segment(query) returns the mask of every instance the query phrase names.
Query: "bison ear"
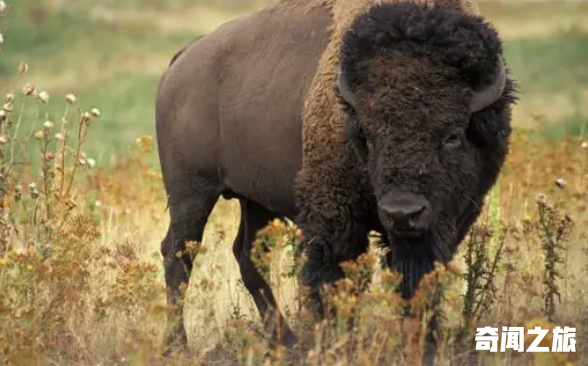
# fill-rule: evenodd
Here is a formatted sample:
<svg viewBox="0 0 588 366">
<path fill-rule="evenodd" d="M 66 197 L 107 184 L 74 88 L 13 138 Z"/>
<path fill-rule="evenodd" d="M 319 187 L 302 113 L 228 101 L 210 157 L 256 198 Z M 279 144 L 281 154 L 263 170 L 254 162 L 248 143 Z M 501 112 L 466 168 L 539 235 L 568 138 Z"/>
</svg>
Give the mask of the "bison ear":
<svg viewBox="0 0 588 366">
<path fill-rule="evenodd" d="M 481 148 L 490 148 L 488 147 L 498 148 L 507 143 L 507 140 L 511 132 L 510 118 L 511 118 L 509 111 L 504 109 L 509 107 L 500 102 L 499 105 L 472 115 L 469 126 L 466 132 L 468 139 Z"/>
<path fill-rule="evenodd" d="M 347 113 L 346 130 L 347 138 L 351 143 L 356 154 L 362 163 L 366 164 L 368 153 L 367 143 L 358 118 L 357 113 L 353 110 Z"/>
<path fill-rule="evenodd" d="M 511 121 L 512 117 L 512 109 L 517 100 L 516 87 L 511 79 L 506 78 L 504 89 L 501 97 L 492 104 L 481 110 L 475 113 L 471 114 L 469 126 L 466 132 L 468 139 L 477 145 L 482 148 L 492 147 L 496 148 L 505 144 L 512 131 Z"/>
</svg>

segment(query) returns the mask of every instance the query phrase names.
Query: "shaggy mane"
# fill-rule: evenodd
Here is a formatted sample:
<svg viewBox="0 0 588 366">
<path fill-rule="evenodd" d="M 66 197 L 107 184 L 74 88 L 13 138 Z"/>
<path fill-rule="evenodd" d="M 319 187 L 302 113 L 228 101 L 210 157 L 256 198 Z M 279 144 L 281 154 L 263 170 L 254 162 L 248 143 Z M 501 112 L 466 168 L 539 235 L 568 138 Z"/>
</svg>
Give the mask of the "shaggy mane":
<svg viewBox="0 0 588 366">
<path fill-rule="evenodd" d="M 429 4 L 398 3 L 394 4 L 381 4 L 373 6 L 358 16 L 353 22 L 350 29 L 344 34 L 340 53 L 341 65 L 347 80 L 352 89 L 357 85 L 362 77 L 358 71 L 363 61 L 372 60 L 380 56 L 387 57 L 390 50 L 396 50 L 413 57 L 427 57 L 436 64 L 444 64 L 458 69 L 470 85 L 475 88 L 490 82 L 495 71 L 496 55 L 502 54 L 502 46 L 496 30 L 480 16 L 472 16 L 460 11 L 440 8 Z"/>
</svg>

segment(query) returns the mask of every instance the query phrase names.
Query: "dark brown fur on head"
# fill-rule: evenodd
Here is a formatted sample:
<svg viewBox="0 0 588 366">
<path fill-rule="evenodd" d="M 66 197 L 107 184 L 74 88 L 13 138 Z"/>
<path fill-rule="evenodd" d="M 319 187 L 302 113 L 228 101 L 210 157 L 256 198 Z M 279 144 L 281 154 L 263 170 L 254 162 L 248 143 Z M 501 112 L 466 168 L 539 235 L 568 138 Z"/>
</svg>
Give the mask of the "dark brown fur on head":
<svg viewBox="0 0 588 366">
<path fill-rule="evenodd" d="M 445 263 L 453 257 L 457 246 L 479 214 L 485 195 L 494 183 L 507 154 L 510 131 L 511 106 L 515 100 L 512 81 L 508 79 L 502 96 L 489 107 L 474 113 L 469 112 L 473 91 L 491 82 L 496 73 L 497 57 L 502 57 L 501 42 L 495 30 L 482 19 L 460 12 L 409 3 L 375 5 L 358 17 L 344 37 L 341 53 L 341 70 L 357 102 L 356 109 L 340 98 L 348 117 L 348 136 L 367 168 L 372 189 L 377 200 L 387 193 L 399 188 L 424 197 L 431 203 L 433 223 L 429 232 L 421 238 L 406 239 L 388 235 L 392 251 L 388 259 L 391 266 L 404 274 L 403 293 L 409 298 L 424 274 L 432 269 L 434 259 Z"/>
</svg>

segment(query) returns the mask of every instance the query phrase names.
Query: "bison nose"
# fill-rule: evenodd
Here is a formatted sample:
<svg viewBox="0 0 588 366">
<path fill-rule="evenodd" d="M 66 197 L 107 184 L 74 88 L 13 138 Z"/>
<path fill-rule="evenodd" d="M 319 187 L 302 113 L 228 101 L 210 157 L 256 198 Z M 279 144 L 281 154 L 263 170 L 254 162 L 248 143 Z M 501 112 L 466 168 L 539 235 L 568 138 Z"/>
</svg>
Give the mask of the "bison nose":
<svg viewBox="0 0 588 366">
<path fill-rule="evenodd" d="M 407 192 L 396 192 L 384 196 L 379 205 L 384 220 L 383 225 L 395 234 L 402 237 L 411 237 L 420 236 L 430 228 L 431 214 L 431 210 L 429 202 L 423 197 Z"/>
</svg>

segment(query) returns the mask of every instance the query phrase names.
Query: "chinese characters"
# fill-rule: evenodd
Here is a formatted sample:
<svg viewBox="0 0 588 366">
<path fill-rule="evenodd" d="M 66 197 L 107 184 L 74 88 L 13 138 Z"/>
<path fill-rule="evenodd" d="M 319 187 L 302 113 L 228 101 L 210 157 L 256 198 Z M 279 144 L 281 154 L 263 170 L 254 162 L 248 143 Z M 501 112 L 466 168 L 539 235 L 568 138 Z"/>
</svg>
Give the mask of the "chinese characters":
<svg viewBox="0 0 588 366">
<path fill-rule="evenodd" d="M 491 352 L 497 352 L 500 347 L 500 352 L 504 352 L 508 349 L 512 349 L 519 352 L 576 352 L 576 328 L 565 326 L 563 329 L 558 326 L 553 329 L 553 341 L 551 347 L 539 346 L 541 342 L 549 333 L 549 329 L 543 329 L 537 326 L 533 329 L 529 329 L 527 334 L 536 336 L 534 340 L 525 351 L 525 329 L 522 327 L 511 327 L 503 326 L 501 335 L 499 337 L 499 327 L 494 328 L 487 326 L 482 328 L 477 328 L 477 332 L 475 337 L 476 345 L 476 350 L 488 350 Z"/>
</svg>

